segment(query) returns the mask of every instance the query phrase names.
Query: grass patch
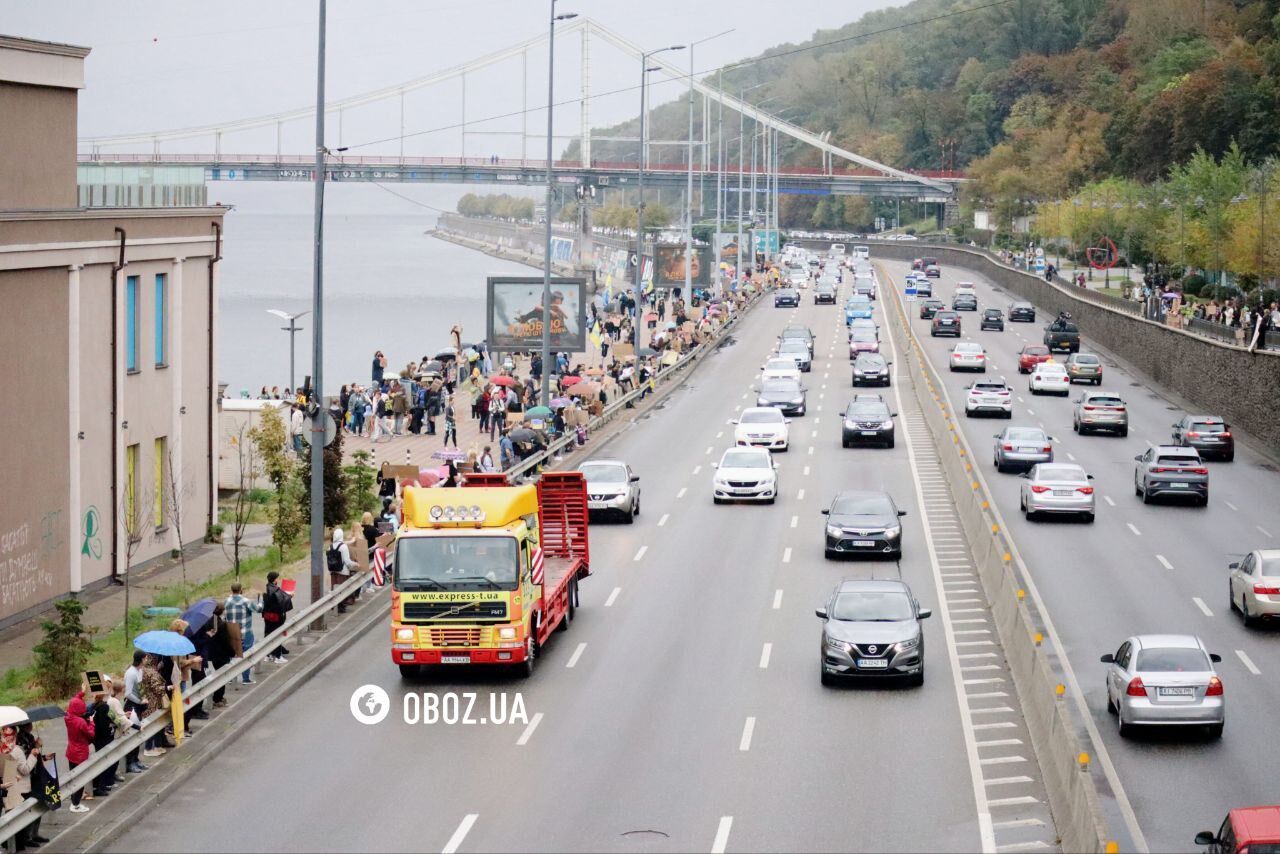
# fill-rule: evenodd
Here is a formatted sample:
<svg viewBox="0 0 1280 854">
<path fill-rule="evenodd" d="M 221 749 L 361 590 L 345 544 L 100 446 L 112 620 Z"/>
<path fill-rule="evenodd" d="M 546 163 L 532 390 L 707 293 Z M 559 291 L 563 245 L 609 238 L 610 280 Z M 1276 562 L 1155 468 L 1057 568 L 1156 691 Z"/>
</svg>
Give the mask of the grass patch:
<svg viewBox="0 0 1280 854">
<path fill-rule="evenodd" d="M 88 668 L 118 675 L 129 666 L 132 652 L 131 639 L 144 631 L 167 628 L 173 618 L 168 616 L 147 617 L 143 607 L 130 608 L 127 627 L 122 622 L 106 629 L 98 627 L 92 638 L 99 649 L 90 657 Z M 242 560 L 240 578 L 247 590 L 264 588 L 266 573 L 278 569 L 284 577 L 291 577 L 297 568 L 293 565 L 307 557 L 308 547 L 300 545 L 285 551 L 283 557 L 275 546 L 270 546 L 262 553 Z M 223 597 L 229 594 L 230 585 L 236 578 L 234 568 L 196 584 L 176 584 L 157 589 L 153 596 L 153 606 L 183 608 L 185 602 L 193 602 L 207 596 Z M 45 697 L 36 683 L 36 675 L 32 664 L 19 668 L 8 668 L 0 677 L 0 705 L 32 706 L 42 702 L 66 703 L 69 697 Z"/>
</svg>

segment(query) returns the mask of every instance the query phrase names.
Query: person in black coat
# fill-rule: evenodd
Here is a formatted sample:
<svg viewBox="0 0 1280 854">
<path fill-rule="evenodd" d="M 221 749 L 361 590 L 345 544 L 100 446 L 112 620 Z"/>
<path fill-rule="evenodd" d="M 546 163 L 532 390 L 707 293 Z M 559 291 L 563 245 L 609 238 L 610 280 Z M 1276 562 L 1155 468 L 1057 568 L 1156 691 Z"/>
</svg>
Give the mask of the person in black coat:
<svg viewBox="0 0 1280 854">
<path fill-rule="evenodd" d="M 214 614 L 205 631 L 208 638 L 206 646 L 210 662 L 217 671 L 228 665 L 236 655 L 229 627 L 223 616 L 224 604 L 220 601 L 215 607 Z M 225 706 L 225 685 L 214 692 L 212 699 L 215 707 Z"/>
<path fill-rule="evenodd" d="M 96 752 L 102 752 L 114 739 L 115 728 L 110 716 L 110 708 L 104 695 L 94 695 L 89 713 L 94 726 L 93 745 Z M 96 776 L 93 781 L 93 797 L 103 797 L 110 793 L 112 786 L 117 782 L 116 777 L 118 762 Z"/>
</svg>

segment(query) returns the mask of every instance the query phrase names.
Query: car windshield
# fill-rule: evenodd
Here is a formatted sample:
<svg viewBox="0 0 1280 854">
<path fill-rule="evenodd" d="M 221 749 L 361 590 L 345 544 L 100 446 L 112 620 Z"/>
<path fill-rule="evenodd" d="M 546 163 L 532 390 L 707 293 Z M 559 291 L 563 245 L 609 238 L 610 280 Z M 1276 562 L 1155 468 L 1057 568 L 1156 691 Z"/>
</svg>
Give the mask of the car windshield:
<svg viewBox="0 0 1280 854">
<path fill-rule="evenodd" d="M 1047 437 L 1043 431 L 1032 428 L 1010 428 L 1005 431 L 1004 439 L 1012 441 L 1041 443 L 1047 441 Z"/>
<path fill-rule="evenodd" d="M 871 621 L 902 621 L 915 619 L 915 611 L 913 603 L 907 594 L 897 591 L 859 591 L 857 592 L 842 592 L 837 595 L 829 616 L 833 620 L 858 622 Z"/>
<path fill-rule="evenodd" d="M 1275 576 L 1280 575 L 1280 557 L 1272 557 L 1270 558 L 1264 558 L 1260 561 L 1259 568 L 1259 573 L 1263 576 Z"/>
<path fill-rule="evenodd" d="M 775 359 L 767 362 L 765 366 L 766 370 L 794 372 L 796 370 L 794 361 L 789 359 L 784 360 L 780 359 Z"/>
<path fill-rule="evenodd" d="M 1134 670 L 1141 672 L 1202 672 L 1211 670 L 1210 661 L 1202 650 L 1195 648 L 1152 648 L 1140 650 Z"/>
<path fill-rule="evenodd" d="M 779 348 L 779 353 L 808 353 L 808 346 L 803 340 L 793 339 L 787 339 L 782 342 Z"/>
<path fill-rule="evenodd" d="M 1008 390 L 1003 383 L 989 382 L 984 383 L 980 382 L 973 385 L 974 391 L 989 393 Z"/>
<path fill-rule="evenodd" d="M 856 295 L 850 298 L 848 305 L 852 307 L 870 307 L 871 303 L 869 298 L 864 295 Z"/>
<path fill-rule="evenodd" d="M 1055 362 L 1042 362 L 1037 368 L 1036 372 L 1040 374 L 1057 373 L 1065 373 L 1066 369 L 1065 366 Z"/>
<path fill-rule="evenodd" d="M 1082 470 L 1076 467 L 1060 466 L 1037 466 L 1035 480 L 1043 482 L 1049 482 L 1072 483 L 1087 480 Z"/>
<path fill-rule="evenodd" d="M 1080 364 L 1084 364 L 1095 365 L 1099 363 L 1099 360 L 1097 356 L 1090 354 L 1077 354 L 1074 358 L 1075 363 Z"/>
<path fill-rule="evenodd" d="M 1036 345 L 1034 346 L 1028 346 L 1024 348 L 1023 353 L 1036 356 L 1047 355 L 1049 352 L 1048 346 Z"/>
<path fill-rule="evenodd" d="M 954 351 L 961 353 L 981 353 L 982 349 L 981 345 L 974 343 L 962 343 L 955 345 Z"/>
<path fill-rule="evenodd" d="M 989 309 L 984 312 L 984 316 L 991 318 L 998 317 L 1002 315 L 999 309 Z"/>
<path fill-rule="evenodd" d="M 584 464 L 580 469 L 588 483 L 608 483 L 612 484 L 625 483 L 629 481 L 625 466 L 613 464 Z"/>
<path fill-rule="evenodd" d="M 1197 465 L 1201 462 L 1198 456 L 1194 456 L 1185 454 L 1159 454 L 1156 459 L 1156 463 L 1164 465 Z"/>
<path fill-rule="evenodd" d="M 931 299 L 926 301 L 925 305 L 931 308 L 939 308 L 944 304 L 940 301 Z"/>
<path fill-rule="evenodd" d="M 780 423 L 784 421 L 784 417 L 779 410 L 771 408 L 767 409 L 745 411 L 742 415 L 740 422 L 744 424 L 753 423 Z"/>
<path fill-rule="evenodd" d="M 846 415 L 851 420 L 888 420 L 889 414 L 887 407 L 881 404 L 869 403 L 854 403 L 849 406 Z"/>
<path fill-rule="evenodd" d="M 851 341 L 862 343 L 868 343 L 877 341 L 877 335 L 874 330 L 866 329 L 855 329 L 851 336 Z"/>
<path fill-rule="evenodd" d="M 1215 432 L 1224 431 L 1226 428 L 1222 422 L 1212 422 L 1199 421 L 1191 423 L 1190 430 L 1200 432 Z"/>
<path fill-rule="evenodd" d="M 1032 308 L 1031 303 L 1021 302 L 1016 302 L 1011 305 L 1011 309 L 1024 310 L 1028 310 Z"/>
<path fill-rule="evenodd" d="M 397 543 L 394 564 L 396 590 L 430 589 L 461 590 L 496 589 L 513 590 L 516 586 L 518 566 L 516 538 L 508 536 L 434 536 L 430 537 L 403 537 Z"/>
<path fill-rule="evenodd" d="M 869 355 L 859 357 L 856 363 L 856 367 L 863 369 L 878 369 L 885 367 L 885 362 L 882 357 Z"/>
<path fill-rule="evenodd" d="M 770 467 L 768 453 L 763 454 L 751 451 L 730 451 L 725 454 L 721 462 L 721 468 L 733 468 L 766 469 Z"/>
<path fill-rule="evenodd" d="M 886 496 L 878 494 L 855 494 L 837 496 L 830 510 L 831 514 L 856 515 L 891 515 L 895 512 L 892 503 Z"/>
<path fill-rule="evenodd" d="M 780 379 L 767 381 L 763 385 L 763 392 L 771 394 L 800 394 L 800 386 L 793 380 L 788 380 Z"/>
</svg>

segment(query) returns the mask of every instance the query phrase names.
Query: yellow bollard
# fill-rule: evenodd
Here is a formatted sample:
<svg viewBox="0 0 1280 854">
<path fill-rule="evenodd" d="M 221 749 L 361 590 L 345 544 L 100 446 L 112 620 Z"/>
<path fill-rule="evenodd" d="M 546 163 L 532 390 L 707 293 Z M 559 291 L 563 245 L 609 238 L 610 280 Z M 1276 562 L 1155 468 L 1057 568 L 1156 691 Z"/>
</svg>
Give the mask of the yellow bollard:
<svg viewBox="0 0 1280 854">
<path fill-rule="evenodd" d="M 1060 699 L 1064 697 L 1066 689 L 1064 684 L 1060 683 L 1055 686 L 1055 693 L 1056 697 Z"/>
<path fill-rule="evenodd" d="M 994 524 L 991 526 L 991 530 L 993 534 L 999 533 L 999 526 L 998 524 Z"/>
<path fill-rule="evenodd" d="M 1016 595 L 1017 599 L 1021 602 L 1026 596 L 1025 590 L 1021 588 L 1017 590 Z"/>
<path fill-rule="evenodd" d="M 1005 562 L 1009 562 L 1012 560 L 1012 556 L 1010 552 L 1005 552 L 1002 557 Z"/>
<path fill-rule="evenodd" d="M 1081 771 L 1087 771 L 1089 766 L 1090 758 L 1089 754 L 1086 752 L 1082 752 L 1078 754 L 1077 760 Z"/>
<path fill-rule="evenodd" d="M 971 487 L 975 490 L 979 489 L 979 483 L 975 481 L 976 482 L 972 482 Z"/>
<path fill-rule="evenodd" d="M 1034 643 L 1037 647 L 1041 645 L 1043 641 L 1043 634 L 1039 632 L 1036 632 L 1033 637 Z"/>
<path fill-rule="evenodd" d="M 1113 840 L 1108 840 L 1105 844 L 1104 850 L 1106 854 L 1119 854 L 1120 848 L 1119 843 Z"/>
<path fill-rule="evenodd" d="M 986 500 L 982 500 L 981 505 L 982 509 L 989 509 L 989 502 Z"/>
</svg>

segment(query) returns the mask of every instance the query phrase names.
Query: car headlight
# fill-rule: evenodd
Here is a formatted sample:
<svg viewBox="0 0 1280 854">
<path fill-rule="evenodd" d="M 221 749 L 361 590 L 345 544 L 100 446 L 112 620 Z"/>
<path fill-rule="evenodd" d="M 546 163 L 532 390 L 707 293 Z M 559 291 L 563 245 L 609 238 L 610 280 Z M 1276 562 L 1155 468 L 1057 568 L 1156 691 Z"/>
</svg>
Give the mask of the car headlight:
<svg viewBox="0 0 1280 854">
<path fill-rule="evenodd" d="M 827 535 L 833 537 L 838 537 L 842 536 L 843 532 L 839 526 L 827 525 L 826 530 Z"/>
<path fill-rule="evenodd" d="M 896 525 L 885 529 L 885 536 L 891 539 L 900 536 L 901 532 L 901 527 Z"/>
<path fill-rule="evenodd" d="M 892 420 L 887 420 L 881 423 L 881 429 L 891 429 L 895 426 Z"/>
<path fill-rule="evenodd" d="M 864 372 L 863 370 L 855 369 L 854 373 L 856 377 L 857 376 L 864 376 Z"/>
<path fill-rule="evenodd" d="M 500 639 L 515 639 L 517 635 L 516 628 L 508 626 L 509 627 L 500 627 L 498 630 L 498 635 Z"/>
<path fill-rule="evenodd" d="M 792 399 L 791 403 L 797 405 L 801 404 L 805 401 L 803 397 L 800 397 Z"/>
<path fill-rule="evenodd" d="M 914 649 L 919 646 L 919 636 L 918 636 L 899 642 L 897 645 L 900 651 L 905 651 Z"/>
<path fill-rule="evenodd" d="M 825 640 L 826 647 L 840 651 L 848 651 L 850 647 L 847 643 L 826 635 Z"/>
</svg>

